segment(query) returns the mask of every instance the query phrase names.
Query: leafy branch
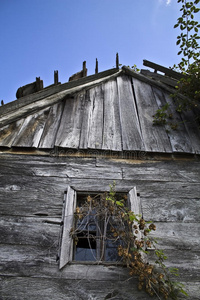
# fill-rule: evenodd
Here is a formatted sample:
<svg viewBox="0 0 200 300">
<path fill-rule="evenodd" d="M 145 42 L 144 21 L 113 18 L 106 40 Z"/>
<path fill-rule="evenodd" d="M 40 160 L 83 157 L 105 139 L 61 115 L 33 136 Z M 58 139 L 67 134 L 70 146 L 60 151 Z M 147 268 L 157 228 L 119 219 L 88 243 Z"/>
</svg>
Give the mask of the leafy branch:
<svg viewBox="0 0 200 300">
<path fill-rule="evenodd" d="M 177 55 L 182 55 L 181 61 L 178 65 L 174 65 L 173 68 L 181 72 L 183 76 L 181 80 L 177 82 L 176 89 L 172 97 L 176 106 L 176 111 L 179 112 L 191 110 L 195 110 L 195 111 L 199 108 L 200 100 L 200 47 L 198 42 L 200 38 L 199 33 L 200 25 L 196 18 L 196 17 L 200 10 L 197 6 L 200 2 L 200 0 L 189 1 L 185 0 L 177 0 L 177 3 L 182 3 L 181 10 L 180 8 L 181 16 L 177 20 L 177 22 L 174 26 L 174 28 L 178 28 L 182 32 L 177 37 L 177 41 L 176 43 L 180 49 Z M 159 125 L 170 124 L 168 119 L 174 116 L 167 114 L 168 107 L 165 106 L 159 109 L 158 109 L 154 117 L 153 125 Z M 198 115 L 194 120 L 200 125 L 200 119 Z M 173 124 L 172 128 L 177 128 L 179 124 Z"/>
<path fill-rule="evenodd" d="M 118 262 L 122 262 L 128 268 L 130 276 L 138 277 L 138 290 L 144 290 L 151 296 L 155 295 L 159 298 L 178 300 L 179 293 L 187 294 L 184 290 L 182 284 L 171 280 L 171 275 L 178 276 L 178 268 L 167 268 L 165 264 L 167 257 L 162 250 L 157 249 L 157 240 L 150 235 L 151 231 L 155 231 L 156 227 L 154 223 L 145 221 L 141 215 L 136 214 L 127 207 L 127 196 L 120 197 L 115 191 L 115 185 L 110 185 L 110 193 L 105 193 L 94 196 L 87 196 L 87 199 L 80 205 L 76 209 L 75 217 L 76 221 L 76 226 L 70 231 L 76 245 L 80 236 L 80 232 L 91 226 L 90 222 L 96 222 L 96 226 L 98 234 L 94 233 L 89 230 L 85 233 L 89 240 L 95 240 L 102 245 L 103 250 L 99 259 L 103 261 L 104 257 L 105 248 L 108 242 L 113 244 L 112 249 L 115 244 L 118 257 Z M 154 249 L 156 258 L 154 263 L 150 263 L 148 257 L 150 253 L 149 249 Z M 104 224 L 103 228 L 99 225 L 99 221 Z"/>
</svg>

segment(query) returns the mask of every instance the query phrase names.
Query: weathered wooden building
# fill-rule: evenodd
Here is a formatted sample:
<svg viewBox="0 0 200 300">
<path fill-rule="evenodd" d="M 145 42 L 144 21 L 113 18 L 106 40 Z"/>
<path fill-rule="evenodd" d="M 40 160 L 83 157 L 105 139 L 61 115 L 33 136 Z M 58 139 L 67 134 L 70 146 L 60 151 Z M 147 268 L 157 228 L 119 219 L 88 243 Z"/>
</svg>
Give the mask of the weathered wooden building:
<svg viewBox="0 0 200 300">
<path fill-rule="evenodd" d="M 34 84 L 20 88 L 18 95 L 19 99 L 0 107 L 0 300 L 41 299 L 85 299 L 128 299 L 135 300 L 151 298 L 144 292 L 138 291 L 136 279 L 130 278 L 126 268 L 112 264 L 73 261 L 73 253 L 69 253 L 69 245 L 64 233 L 66 206 L 71 190 L 74 195 L 84 192 L 90 193 L 109 190 L 109 185 L 116 181 L 116 191 L 126 193 L 136 187 L 139 194 L 143 215 L 146 220 L 153 220 L 157 227 L 156 235 L 159 239 L 159 244 L 168 257 L 167 265 L 177 267 L 181 276 L 179 280 L 184 283 L 191 300 L 200 299 L 199 279 L 200 231 L 199 217 L 200 213 L 200 133 L 192 111 L 185 113 L 177 113 L 170 95 L 174 91 L 174 87 L 179 76 L 176 72 L 145 61 L 145 65 L 152 67 L 160 72 L 142 71 L 138 73 L 126 67 L 116 68 L 98 73 L 97 67 L 94 75 L 86 76 L 86 69 L 76 75 L 75 79 L 63 84 L 59 83 L 56 72 L 54 85 L 44 88 L 39 78 Z M 167 102 L 171 103 L 170 108 L 178 125 L 178 130 L 166 130 L 165 126 L 152 126 L 153 116 L 158 108 L 162 107 Z"/>
</svg>

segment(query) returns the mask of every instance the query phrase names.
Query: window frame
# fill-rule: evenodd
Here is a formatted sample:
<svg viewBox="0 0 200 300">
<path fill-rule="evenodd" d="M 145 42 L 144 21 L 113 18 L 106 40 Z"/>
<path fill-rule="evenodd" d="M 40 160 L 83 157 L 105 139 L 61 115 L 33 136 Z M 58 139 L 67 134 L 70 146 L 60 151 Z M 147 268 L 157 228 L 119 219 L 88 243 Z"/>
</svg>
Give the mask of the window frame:
<svg viewBox="0 0 200 300">
<path fill-rule="evenodd" d="M 69 186 L 65 192 L 64 196 L 62 216 L 60 244 L 59 263 L 59 269 L 61 269 L 68 264 L 72 262 L 79 263 L 79 261 L 73 261 L 73 253 L 74 249 L 73 242 L 73 238 L 71 235 L 71 229 L 73 228 L 74 218 L 74 214 L 76 210 L 77 200 L 77 194 L 82 191 L 76 191 L 73 187 Z M 127 191 L 128 199 L 128 204 L 131 210 L 136 214 L 142 215 L 142 208 L 140 199 L 140 195 L 137 193 L 136 186 Z M 116 192 L 121 193 L 123 191 L 117 190 Z M 86 265 L 87 264 L 92 262 L 85 261 Z M 92 261 L 93 265 L 96 262 Z M 115 263 L 113 262 L 109 262 L 110 264 Z M 104 261 L 101 262 L 104 263 Z"/>
</svg>

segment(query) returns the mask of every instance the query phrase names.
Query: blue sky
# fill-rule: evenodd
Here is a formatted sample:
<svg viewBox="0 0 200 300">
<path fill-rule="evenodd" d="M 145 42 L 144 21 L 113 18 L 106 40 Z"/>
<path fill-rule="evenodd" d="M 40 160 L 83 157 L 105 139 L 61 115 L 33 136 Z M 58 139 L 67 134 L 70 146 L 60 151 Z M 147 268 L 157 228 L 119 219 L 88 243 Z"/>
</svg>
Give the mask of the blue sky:
<svg viewBox="0 0 200 300">
<path fill-rule="evenodd" d="M 54 70 L 58 70 L 61 83 L 67 82 L 71 75 L 81 70 L 83 61 L 86 60 L 89 75 L 94 74 L 96 57 L 99 62 L 99 72 L 115 67 L 115 56 L 118 51 L 121 65 L 132 65 L 136 64 L 139 68 L 143 68 L 143 58 L 168 67 L 180 61 L 177 55 L 176 37 L 179 33 L 178 29 L 172 28 L 180 14 L 180 6 L 176 0 L 52 0 L 0 0 L 0 98 L 6 103 L 16 99 L 15 95 L 18 87 L 22 86 L 34 81 L 37 76 L 43 80 L 45 86 L 52 84 L 54 79 Z"/>
</svg>

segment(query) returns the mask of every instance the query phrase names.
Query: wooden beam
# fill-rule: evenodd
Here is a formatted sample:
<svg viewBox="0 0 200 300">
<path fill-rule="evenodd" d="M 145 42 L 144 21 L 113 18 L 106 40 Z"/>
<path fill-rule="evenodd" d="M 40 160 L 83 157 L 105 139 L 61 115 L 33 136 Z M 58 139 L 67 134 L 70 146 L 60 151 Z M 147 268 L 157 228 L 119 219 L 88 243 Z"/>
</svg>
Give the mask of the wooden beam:
<svg viewBox="0 0 200 300">
<path fill-rule="evenodd" d="M 83 71 L 82 69 L 83 73 L 83 76 L 81 77 L 86 77 L 87 75 L 86 61 L 84 61 L 83 64 Z"/>
<path fill-rule="evenodd" d="M 119 69 L 119 56 L 117 52 L 116 55 L 116 68 Z"/>
<path fill-rule="evenodd" d="M 159 81 L 152 79 L 149 77 L 143 75 L 139 73 L 134 71 L 128 67 L 127 66 L 123 66 L 122 69 L 124 73 L 138 79 L 151 85 L 159 88 L 163 90 L 163 89 L 171 94 L 174 94 L 176 90 L 175 89 L 175 88 L 170 87 L 167 85 Z M 188 98 L 183 95 L 179 93 L 178 96 L 180 98 L 186 100 L 188 100 Z"/>
<path fill-rule="evenodd" d="M 39 91 L 43 89 L 43 80 L 40 80 L 40 77 L 36 77 L 36 91 Z"/>
<path fill-rule="evenodd" d="M 176 80 L 172 78 L 167 77 L 157 73 L 152 72 L 148 70 L 144 70 L 142 69 L 140 73 L 145 76 L 147 76 L 151 78 L 162 82 L 174 88 L 177 84 L 177 80 Z"/>
<path fill-rule="evenodd" d="M 143 60 L 143 65 L 154 69 L 155 71 L 159 71 L 170 77 L 174 78 L 178 80 L 179 80 L 185 76 L 182 74 L 165 67 L 162 66 L 151 62 L 147 60 Z"/>
<path fill-rule="evenodd" d="M 98 61 L 96 57 L 96 63 L 95 70 L 95 74 L 99 73 L 98 72 Z"/>
<path fill-rule="evenodd" d="M 54 71 L 54 84 L 57 85 L 58 83 L 58 70 Z"/>
</svg>

